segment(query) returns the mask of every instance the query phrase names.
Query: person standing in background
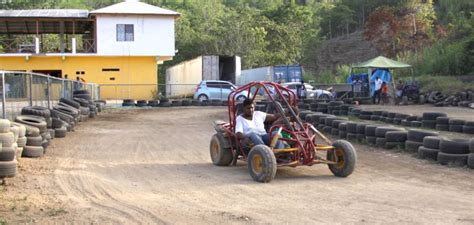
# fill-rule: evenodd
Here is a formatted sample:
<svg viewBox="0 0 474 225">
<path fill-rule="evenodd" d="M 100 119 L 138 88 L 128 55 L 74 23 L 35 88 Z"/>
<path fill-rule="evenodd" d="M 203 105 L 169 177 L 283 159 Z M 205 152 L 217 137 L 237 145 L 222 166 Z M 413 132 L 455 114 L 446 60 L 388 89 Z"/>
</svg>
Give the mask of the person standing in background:
<svg viewBox="0 0 474 225">
<path fill-rule="evenodd" d="M 373 97 L 373 104 L 377 104 L 381 103 L 380 102 L 381 94 L 381 90 L 383 81 L 378 77 L 376 77 L 375 84 L 375 89 Z M 377 103 L 376 103 L 376 99 L 377 99 Z"/>
</svg>

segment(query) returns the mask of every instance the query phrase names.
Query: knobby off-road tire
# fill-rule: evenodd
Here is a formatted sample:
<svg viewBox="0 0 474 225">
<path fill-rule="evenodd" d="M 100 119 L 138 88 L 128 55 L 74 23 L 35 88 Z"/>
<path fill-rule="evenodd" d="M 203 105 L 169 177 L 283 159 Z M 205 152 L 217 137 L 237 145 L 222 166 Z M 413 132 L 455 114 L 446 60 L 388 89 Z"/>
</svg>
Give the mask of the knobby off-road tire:
<svg viewBox="0 0 474 225">
<path fill-rule="evenodd" d="M 262 182 L 264 183 L 269 182 L 276 176 L 277 165 L 275 156 L 272 150 L 268 146 L 264 145 L 255 145 L 250 151 L 247 162 L 248 168 L 249 173 L 254 180 L 258 182 Z"/>
<path fill-rule="evenodd" d="M 211 139 L 210 146 L 210 153 L 211 159 L 214 165 L 221 166 L 228 166 L 232 161 L 233 157 L 232 153 L 230 149 L 226 144 L 226 140 L 221 136 L 218 134 L 214 134 Z"/>
<path fill-rule="evenodd" d="M 334 161 L 338 164 L 328 164 L 329 168 L 334 175 L 340 177 L 346 177 L 350 175 L 354 171 L 357 159 L 357 155 L 355 150 L 353 146 L 348 141 L 342 140 L 338 140 L 332 143 L 335 149 L 331 151 L 328 151 L 327 156 L 327 160 Z"/>
</svg>

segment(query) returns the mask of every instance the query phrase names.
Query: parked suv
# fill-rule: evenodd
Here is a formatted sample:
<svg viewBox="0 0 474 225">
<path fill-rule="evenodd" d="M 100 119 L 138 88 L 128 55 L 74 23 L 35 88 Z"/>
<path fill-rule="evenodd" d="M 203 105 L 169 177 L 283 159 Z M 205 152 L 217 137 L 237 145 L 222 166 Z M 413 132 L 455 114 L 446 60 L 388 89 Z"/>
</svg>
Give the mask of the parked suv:
<svg viewBox="0 0 474 225">
<path fill-rule="evenodd" d="M 194 96 L 194 99 L 198 99 L 199 101 L 216 99 L 219 100 L 228 100 L 228 96 L 231 92 L 237 88 L 234 84 L 226 81 L 216 80 L 206 80 L 200 82 L 196 88 Z M 236 98 L 238 101 L 242 101 L 246 99 L 248 95 L 248 91 L 244 91 L 239 94 Z"/>
</svg>

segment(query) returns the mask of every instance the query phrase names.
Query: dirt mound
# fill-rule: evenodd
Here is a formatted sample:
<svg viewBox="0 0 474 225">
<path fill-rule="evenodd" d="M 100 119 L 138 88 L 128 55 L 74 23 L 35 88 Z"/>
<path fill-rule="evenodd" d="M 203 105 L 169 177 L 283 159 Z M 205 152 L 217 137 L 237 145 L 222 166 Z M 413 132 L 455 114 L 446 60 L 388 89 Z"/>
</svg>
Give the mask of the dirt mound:
<svg viewBox="0 0 474 225">
<path fill-rule="evenodd" d="M 342 36 L 338 37 L 325 41 L 317 51 L 313 57 L 312 64 L 306 67 L 312 68 L 317 72 L 321 72 L 326 70 L 330 70 L 334 71 L 338 65 L 344 64 L 348 64 L 365 61 L 380 55 L 380 54 L 372 43 L 364 39 L 362 31 L 357 31 L 346 36 Z"/>
</svg>

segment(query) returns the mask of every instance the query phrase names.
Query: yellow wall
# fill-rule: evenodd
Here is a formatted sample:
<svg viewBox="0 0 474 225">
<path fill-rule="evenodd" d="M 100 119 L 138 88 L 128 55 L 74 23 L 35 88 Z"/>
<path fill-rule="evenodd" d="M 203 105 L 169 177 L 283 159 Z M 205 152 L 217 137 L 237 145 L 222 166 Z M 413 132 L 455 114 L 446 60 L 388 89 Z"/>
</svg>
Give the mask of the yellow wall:
<svg viewBox="0 0 474 225">
<path fill-rule="evenodd" d="M 59 56 L 30 56 L 29 60 L 24 57 L 0 57 L 0 70 L 23 70 L 27 71 L 40 70 L 62 70 L 62 75 L 67 74 L 69 79 L 75 80 L 77 76 L 81 77 L 87 82 L 96 83 L 101 86 L 101 99 L 123 99 L 127 98 L 136 99 L 152 99 L 152 93 L 156 92 L 157 78 L 157 68 L 156 57 L 130 57 L 126 56 L 116 57 L 92 56 L 66 56 L 64 59 Z M 109 72 L 102 71 L 103 68 L 117 68 L 121 70 Z M 85 75 L 76 75 L 76 71 L 84 71 Z M 115 77 L 115 80 L 110 80 L 111 77 Z"/>
</svg>

